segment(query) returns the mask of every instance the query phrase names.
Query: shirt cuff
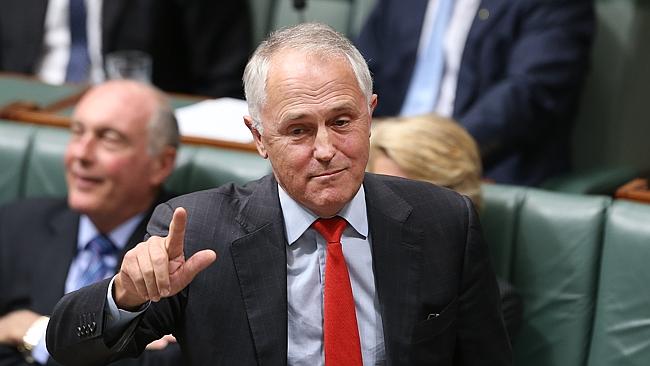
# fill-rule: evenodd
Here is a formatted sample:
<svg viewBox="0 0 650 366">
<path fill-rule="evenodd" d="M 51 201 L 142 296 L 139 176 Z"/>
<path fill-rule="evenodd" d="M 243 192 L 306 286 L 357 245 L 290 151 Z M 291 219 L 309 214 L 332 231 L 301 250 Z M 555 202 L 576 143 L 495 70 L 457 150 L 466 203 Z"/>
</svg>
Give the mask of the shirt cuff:
<svg viewBox="0 0 650 366">
<path fill-rule="evenodd" d="M 49 358 L 49 353 L 47 350 L 45 338 L 46 332 L 44 331 L 41 336 L 38 342 L 35 346 L 32 351 L 32 356 L 37 363 L 44 365 L 46 364 Z"/>
<path fill-rule="evenodd" d="M 150 301 L 142 305 L 137 311 L 133 312 L 121 309 L 118 308 L 112 295 L 113 284 L 115 279 L 114 275 L 109 284 L 106 298 L 108 303 L 105 330 L 120 330 L 125 329 L 129 322 L 137 317 L 145 311 L 150 306 Z"/>
</svg>

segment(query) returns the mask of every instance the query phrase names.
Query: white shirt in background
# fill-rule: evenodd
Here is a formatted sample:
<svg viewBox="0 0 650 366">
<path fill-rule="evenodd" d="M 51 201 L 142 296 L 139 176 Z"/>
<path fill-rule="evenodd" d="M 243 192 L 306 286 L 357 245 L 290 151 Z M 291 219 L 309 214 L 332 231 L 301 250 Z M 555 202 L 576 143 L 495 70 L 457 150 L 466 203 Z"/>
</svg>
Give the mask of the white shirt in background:
<svg viewBox="0 0 650 366">
<path fill-rule="evenodd" d="M 60 84 L 65 83 L 66 71 L 69 58 L 70 34 L 68 19 L 69 0 L 49 0 L 45 17 L 44 32 L 44 40 L 42 57 L 36 68 L 36 75 L 44 82 L 52 84 Z M 103 69 L 101 20 L 102 4 L 103 0 L 85 0 L 87 16 L 87 32 L 88 48 L 91 64 L 89 78 L 89 82 L 94 84 L 102 81 L 106 78 Z"/>
</svg>

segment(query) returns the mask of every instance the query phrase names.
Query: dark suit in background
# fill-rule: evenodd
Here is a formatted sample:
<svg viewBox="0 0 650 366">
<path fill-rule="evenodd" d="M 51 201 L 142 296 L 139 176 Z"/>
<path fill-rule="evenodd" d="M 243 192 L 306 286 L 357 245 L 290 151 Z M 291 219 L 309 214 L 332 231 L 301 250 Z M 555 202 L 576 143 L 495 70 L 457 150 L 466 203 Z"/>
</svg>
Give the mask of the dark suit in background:
<svg viewBox="0 0 650 366">
<path fill-rule="evenodd" d="M 179 0 L 104 0 L 102 4 L 102 55 L 119 50 L 141 50 L 151 55 L 153 62 L 153 84 L 166 91 L 204 95 L 215 97 L 226 96 L 241 97 L 243 93 L 241 83 L 242 73 L 251 49 L 251 27 L 247 1 Z M 6 71 L 33 74 L 43 51 L 44 26 L 47 4 L 46 0 L 0 0 L 0 71 Z"/>
<path fill-rule="evenodd" d="M 509 365 L 511 353 L 500 314 L 497 286 L 480 232 L 479 222 L 469 200 L 452 191 L 428 184 L 391 177 L 366 174 L 364 184 L 372 249 L 374 274 L 382 317 L 387 365 Z M 117 342 L 120 355 L 137 355 L 150 340 L 173 330 L 190 365 L 287 365 L 287 287 L 286 238 L 276 181 L 271 175 L 242 187 L 229 185 L 180 197 L 158 207 L 147 229 L 151 235 L 166 236 L 174 208 L 183 206 L 188 212 L 185 240 L 185 253 L 188 257 L 200 249 L 209 248 L 218 252 L 218 261 L 202 272 L 179 294 L 152 304 L 140 319 L 132 322 L 125 336 Z M 73 330 L 79 325 L 81 313 L 102 320 L 108 281 L 103 281 L 64 297 L 57 307 L 49 325 L 47 343 L 54 357 L 71 365 L 93 364 L 111 357 L 104 342 L 107 337 L 101 324 L 94 335 L 78 337 Z"/>
<path fill-rule="evenodd" d="M 69 209 L 65 199 L 30 199 L 3 206 L 0 210 L 0 316 L 19 309 L 29 309 L 40 314 L 50 315 L 56 304 L 64 294 L 66 280 L 71 263 L 77 253 L 77 236 L 80 214 Z M 181 357 L 177 345 L 172 345 L 169 350 L 146 352 L 140 360 L 126 360 L 119 365 L 176 365 Z M 28 365 L 16 348 L 0 344 L 0 366 L 9 366 Z M 153 210 L 153 206 L 130 236 L 127 244 L 120 254 L 119 263 L 126 252 L 142 240 L 145 234 L 146 224 Z M 48 364 L 55 364 L 51 358 Z"/>
<path fill-rule="evenodd" d="M 569 144 L 573 119 L 587 69 L 594 26 L 593 4 L 591 0 L 482 0 L 469 32 L 461 60 L 452 117 L 460 122 L 478 142 L 481 150 L 485 176 L 501 183 L 536 185 L 546 178 L 567 171 L 569 167 Z M 393 116 L 399 114 L 414 70 L 421 29 L 428 0 L 413 0 L 406 3 L 399 0 L 379 0 L 356 44 L 368 61 L 375 83 L 375 90 L 380 100 L 374 116 Z"/>
</svg>

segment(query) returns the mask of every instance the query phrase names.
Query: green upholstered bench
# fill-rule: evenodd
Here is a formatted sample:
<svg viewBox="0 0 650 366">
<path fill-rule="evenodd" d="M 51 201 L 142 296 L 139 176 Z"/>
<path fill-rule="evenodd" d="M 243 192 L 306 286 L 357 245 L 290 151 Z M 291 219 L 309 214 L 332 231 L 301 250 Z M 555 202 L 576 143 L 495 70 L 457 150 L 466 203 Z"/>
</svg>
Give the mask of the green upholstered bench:
<svg viewBox="0 0 650 366">
<path fill-rule="evenodd" d="M 630 202 L 621 200 L 614 203 L 610 209 L 605 227 L 605 236 L 603 246 L 597 295 L 595 317 L 588 364 L 590 366 L 628 365 L 633 366 L 645 366 L 650 364 L 650 205 Z"/>
<path fill-rule="evenodd" d="M 21 125 L 0 120 L 0 203 L 6 202 L 22 195 L 23 189 L 21 185 L 22 178 L 27 162 L 27 151 L 31 148 L 32 138 L 35 128 L 30 125 Z"/>
<path fill-rule="evenodd" d="M 63 128 L 31 125 L 24 123 L 0 120 L 0 197 L 0 203 L 25 197 L 48 196 L 64 196 L 66 192 L 63 157 L 69 137 L 69 131 Z M 270 172 L 270 166 L 267 161 L 259 157 L 256 153 L 226 149 L 204 145 L 191 145 L 185 144 L 180 147 L 175 170 L 166 183 L 166 188 L 173 192 L 181 194 L 197 190 L 210 188 L 230 182 L 241 183 L 256 179 Z"/>
<path fill-rule="evenodd" d="M 485 237 L 490 249 L 496 272 L 513 283 L 522 297 L 524 308 L 522 329 L 514 341 L 515 365 L 551 366 L 602 365 L 647 365 L 650 359 L 650 294 L 647 288 L 650 281 L 650 220 L 650 205 L 637 204 L 601 196 L 560 193 L 520 187 L 486 184 L 484 188 L 484 205 L 481 216 Z"/>
</svg>

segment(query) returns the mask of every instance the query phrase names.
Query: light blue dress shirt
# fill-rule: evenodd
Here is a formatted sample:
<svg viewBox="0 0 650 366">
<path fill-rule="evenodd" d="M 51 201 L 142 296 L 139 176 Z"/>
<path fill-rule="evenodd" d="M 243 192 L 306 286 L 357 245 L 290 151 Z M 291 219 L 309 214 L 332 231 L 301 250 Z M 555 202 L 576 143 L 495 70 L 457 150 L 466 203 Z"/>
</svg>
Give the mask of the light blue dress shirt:
<svg viewBox="0 0 650 366">
<path fill-rule="evenodd" d="M 288 243 L 286 253 L 287 263 L 288 339 L 288 365 L 297 366 L 315 366 L 324 365 L 323 323 L 323 291 L 327 242 L 310 225 L 319 217 L 295 201 L 279 186 L 279 195 L 285 226 Z M 365 366 L 385 364 L 385 356 L 382 321 L 375 286 L 365 198 L 363 185 L 352 200 L 338 214 L 349 223 L 341 238 L 342 249 L 348 268 L 354 298 L 363 362 Z"/>
</svg>

